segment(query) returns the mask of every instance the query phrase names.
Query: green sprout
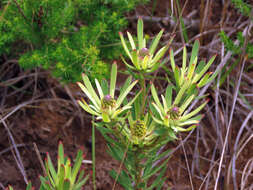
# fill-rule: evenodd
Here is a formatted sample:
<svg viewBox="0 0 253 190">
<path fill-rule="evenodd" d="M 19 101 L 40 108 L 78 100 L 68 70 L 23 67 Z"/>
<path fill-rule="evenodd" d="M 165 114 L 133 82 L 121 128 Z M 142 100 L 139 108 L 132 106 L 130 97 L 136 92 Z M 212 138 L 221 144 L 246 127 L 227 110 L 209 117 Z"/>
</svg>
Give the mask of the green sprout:
<svg viewBox="0 0 253 190">
<path fill-rule="evenodd" d="M 44 177 L 40 176 L 41 184 L 40 190 L 80 190 L 85 183 L 87 182 L 89 175 L 84 176 L 84 170 L 80 170 L 83 158 L 83 154 L 81 150 L 78 151 L 77 156 L 75 160 L 74 166 L 72 168 L 70 159 L 64 156 L 64 151 L 62 143 L 60 141 L 58 149 L 58 155 L 57 170 L 54 168 L 53 164 L 49 155 L 47 154 L 46 162 L 45 166 L 46 170 L 46 176 Z M 79 172 L 79 177 L 78 175 Z"/>
<path fill-rule="evenodd" d="M 57 170 L 55 168 L 49 155 L 48 153 L 46 158 L 45 165 L 45 177 L 40 176 L 40 182 L 41 182 L 39 190 L 81 190 L 87 181 L 89 177 L 89 175 L 84 176 L 84 170 L 80 170 L 83 159 L 83 153 L 80 149 L 78 152 L 73 167 L 72 167 L 70 159 L 64 156 L 64 150 L 63 145 L 60 141 L 58 148 L 58 151 Z M 26 190 L 32 190 L 36 188 L 32 187 L 32 183 L 30 181 L 27 185 Z M 9 190 L 13 190 L 12 186 L 9 185 L 7 189 Z"/>
<path fill-rule="evenodd" d="M 120 31 L 120 38 L 124 49 L 127 55 L 130 59 L 133 65 L 128 64 L 122 56 L 122 59 L 126 66 L 133 70 L 140 71 L 145 73 L 149 73 L 153 72 L 159 68 L 162 64 L 160 60 L 164 55 L 168 49 L 173 39 L 172 37 L 171 39 L 167 45 L 163 47 L 155 54 L 156 49 L 159 43 L 161 37 L 163 33 L 162 29 L 154 39 L 149 49 L 146 46 L 146 39 L 144 38 L 143 31 L 143 23 L 142 19 L 139 19 L 138 22 L 137 28 L 137 32 L 138 46 L 136 46 L 132 36 L 129 32 L 127 32 L 128 38 L 131 46 L 131 50 L 129 50 L 125 41 L 122 33 Z"/>
<path fill-rule="evenodd" d="M 89 79 L 86 75 L 83 75 L 83 79 L 84 85 L 82 83 L 78 82 L 78 84 L 82 90 L 90 100 L 92 104 L 88 105 L 83 98 L 81 102 L 80 99 L 78 102 L 83 109 L 87 112 L 91 114 L 96 116 L 98 120 L 101 119 L 105 122 L 110 122 L 119 118 L 118 116 L 123 112 L 130 109 L 132 104 L 139 95 L 140 93 L 137 94 L 132 100 L 122 107 L 121 106 L 121 105 L 130 91 L 131 91 L 138 81 L 137 80 L 132 83 L 131 82 L 131 77 L 128 78 L 125 83 L 124 87 L 121 91 L 119 96 L 117 100 L 115 100 L 115 92 L 117 72 L 117 66 L 115 62 L 112 66 L 111 75 L 109 94 L 108 93 L 108 88 L 107 84 L 103 84 L 103 86 L 101 86 L 97 79 L 95 79 L 95 83 L 98 91 L 99 96 L 98 96 L 91 83 Z"/>
</svg>

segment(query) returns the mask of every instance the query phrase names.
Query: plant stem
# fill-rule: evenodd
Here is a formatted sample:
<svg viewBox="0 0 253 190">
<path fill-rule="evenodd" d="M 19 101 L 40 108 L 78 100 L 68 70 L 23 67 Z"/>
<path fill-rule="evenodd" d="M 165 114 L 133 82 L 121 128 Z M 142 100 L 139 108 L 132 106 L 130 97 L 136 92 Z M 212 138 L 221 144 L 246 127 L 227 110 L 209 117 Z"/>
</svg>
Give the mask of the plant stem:
<svg viewBox="0 0 253 190">
<path fill-rule="evenodd" d="M 92 179 L 93 183 L 93 190 L 96 190 L 96 183 L 95 168 L 95 130 L 94 119 L 94 115 L 92 118 L 92 175 L 93 181 Z"/>
<path fill-rule="evenodd" d="M 139 148 L 134 152 L 135 158 L 135 168 L 136 172 L 135 185 L 134 189 L 138 190 L 142 190 L 143 189 L 138 186 L 142 183 L 142 170 L 143 168 L 141 164 L 141 159 L 139 158 L 139 154 L 141 150 Z"/>
</svg>

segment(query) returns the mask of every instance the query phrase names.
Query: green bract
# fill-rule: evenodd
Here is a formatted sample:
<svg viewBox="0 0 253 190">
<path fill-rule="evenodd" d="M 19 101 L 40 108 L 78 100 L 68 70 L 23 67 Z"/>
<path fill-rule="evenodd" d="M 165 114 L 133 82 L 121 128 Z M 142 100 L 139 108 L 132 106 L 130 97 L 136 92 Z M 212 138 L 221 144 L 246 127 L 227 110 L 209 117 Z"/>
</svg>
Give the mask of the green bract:
<svg viewBox="0 0 253 190">
<path fill-rule="evenodd" d="M 86 95 L 88 97 L 92 104 L 87 104 L 82 98 L 82 101 L 79 100 L 78 102 L 84 110 L 93 115 L 97 116 L 97 119 L 101 119 L 105 122 L 111 122 L 112 120 L 116 120 L 120 118 L 118 117 L 122 112 L 131 108 L 131 105 L 138 96 L 141 93 L 139 93 L 129 102 L 124 106 L 122 108 L 121 105 L 122 103 L 128 94 L 136 84 L 138 82 L 137 80 L 132 83 L 131 82 L 132 78 L 130 77 L 126 80 L 125 84 L 121 90 L 120 94 L 117 100 L 115 100 L 115 92 L 117 72 L 117 66 L 115 63 L 112 65 L 110 85 L 110 89 L 108 89 L 108 85 L 104 83 L 102 87 L 96 78 L 95 81 L 97 89 L 99 96 L 98 96 L 91 83 L 89 79 L 86 75 L 83 75 L 83 79 L 84 85 L 82 83 L 78 82 L 78 84 L 82 90 Z M 109 90 L 109 94 L 105 91 L 107 91 Z"/>
<path fill-rule="evenodd" d="M 126 53 L 130 59 L 133 65 L 133 66 L 128 64 L 124 59 L 122 56 L 122 59 L 124 62 L 130 69 L 140 71 L 145 73 L 149 73 L 154 71 L 159 68 L 162 64 L 160 60 L 162 58 L 169 47 L 173 39 L 172 37 L 171 39 L 167 45 L 163 47 L 155 54 L 155 52 L 161 37 L 163 33 L 162 29 L 154 39 L 149 49 L 146 46 L 146 39 L 144 38 L 143 31 L 143 23 L 142 19 L 139 19 L 138 22 L 137 30 L 138 46 L 136 47 L 135 43 L 131 34 L 128 31 L 127 33 L 130 45 L 131 45 L 131 50 L 129 50 L 125 41 L 122 33 L 118 33 L 120 34 L 120 38 L 124 49 Z"/>
</svg>

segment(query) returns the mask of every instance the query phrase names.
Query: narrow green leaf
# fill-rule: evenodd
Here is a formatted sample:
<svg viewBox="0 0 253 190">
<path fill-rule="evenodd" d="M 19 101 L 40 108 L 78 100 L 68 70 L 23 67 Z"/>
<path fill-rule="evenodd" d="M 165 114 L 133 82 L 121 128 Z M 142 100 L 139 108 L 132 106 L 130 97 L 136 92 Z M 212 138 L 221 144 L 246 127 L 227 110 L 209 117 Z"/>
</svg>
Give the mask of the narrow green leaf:
<svg viewBox="0 0 253 190">
<path fill-rule="evenodd" d="M 52 162 L 50 157 L 48 153 L 47 158 L 47 162 L 49 171 L 52 177 L 53 181 L 56 181 L 57 179 L 57 174 Z"/>
<path fill-rule="evenodd" d="M 89 179 L 89 175 L 86 175 L 85 178 L 78 183 L 76 184 L 75 185 L 73 189 L 74 190 L 79 190 L 82 188 L 80 187 L 84 187 L 83 186 L 87 181 Z"/>
<path fill-rule="evenodd" d="M 132 78 L 131 74 L 125 81 L 124 85 L 121 87 L 120 88 L 120 94 L 124 92 L 131 83 L 132 79 Z"/>
<path fill-rule="evenodd" d="M 149 67 L 148 62 L 149 64 L 149 56 L 145 56 L 143 60 L 142 61 L 141 66 L 143 70 L 145 70 Z"/>
<path fill-rule="evenodd" d="M 175 70 L 175 65 L 174 54 L 172 49 L 170 49 L 170 61 L 173 73 Z"/>
<path fill-rule="evenodd" d="M 163 104 L 163 108 L 166 112 L 167 109 L 168 111 L 167 102 L 163 95 L 161 95 Z"/>
<path fill-rule="evenodd" d="M 113 63 L 111 71 L 111 75 L 110 86 L 110 94 L 113 99 L 114 97 L 115 89 L 116 85 L 117 71 L 117 64 L 115 63 Z"/>
<path fill-rule="evenodd" d="M 151 84 L 151 90 L 152 96 L 155 102 L 159 109 L 159 110 L 163 110 L 163 107 L 158 97 L 157 92 L 153 84 Z"/>
<path fill-rule="evenodd" d="M 88 105 L 84 100 L 82 101 L 78 100 L 79 105 L 87 112 L 93 115 L 99 116 L 99 114 L 91 109 Z"/>
<path fill-rule="evenodd" d="M 219 71 L 218 70 L 213 74 L 211 76 L 206 83 L 207 84 L 213 81 L 214 78 L 218 75 Z"/>
<path fill-rule="evenodd" d="M 152 183 L 152 185 L 146 190 L 151 190 L 155 189 L 156 186 L 157 188 L 158 184 L 159 186 L 162 181 L 162 177 L 163 177 L 165 172 L 167 168 L 168 167 L 163 167 L 165 168 L 162 168 L 160 172 L 159 173 L 159 174 L 156 178 Z"/>
<path fill-rule="evenodd" d="M 192 50 L 191 56 L 189 64 L 189 68 L 194 62 L 194 61 L 198 61 L 196 60 L 198 53 L 199 47 L 200 45 L 199 40 L 196 40 L 194 43 Z"/>
<path fill-rule="evenodd" d="M 95 83 L 99 94 L 101 101 L 104 97 L 103 90 L 102 89 L 100 85 L 100 84 L 97 79 L 95 79 Z"/>
<path fill-rule="evenodd" d="M 188 80 L 187 79 L 179 91 L 177 95 L 173 104 L 176 105 L 178 105 L 180 102 L 183 96 L 185 91 L 186 91 L 189 86 L 190 81 Z"/>
<path fill-rule="evenodd" d="M 180 114 L 182 114 L 192 101 L 194 99 L 195 95 L 191 95 L 180 107 Z"/>
<path fill-rule="evenodd" d="M 142 92 L 142 90 L 140 90 L 132 100 L 123 107 L 127 106 L 131 106 L 139 96 Z"/>
<path fill-rule="evenodd" d="M 201 70 L 194 78 L 193 81 L 194 83 L 198 81 L 204 74 L 209 68 L 212 64 L 214 61 L 216 57 L 216 55 L 212 57 L 208 62 Z"/>
<path fill-rule="evenodd" d="M 99 105 L 100 107 L 101 102 L 98 96 L 97 95 L 97 94 L 94 89 L 87 75 L 83 74 L 82 75 L 83 81 L 87 89 L 92 97 L 96 101 L 97 105 Z"/>
<path fill-rule="evenodd" d="M 53 184 L 53 188 L 46 179 L 41 176 L 40 175 L 41 186 L 46 190 L 50 190 L 55 189 L 55 187 Z"/>
<path fill-rule="evenodd" d="M 83 153 L 80 149 L 77 154 L 75 162 L 73 168 L 71 178 L 71 184 L 75 184 L 74 183 L 76 180 L 77 175 L 80 169 L 82 163 Z"/>
<path fill-rule="evenodd" d="M 71 162 L 70 158 L 67 158 L 67 160 L 65 164 L 64 163 L 65 171 L 65 178 L 66 178 L 70 179 L 71 177 L 72 172 L 71 174 L 72 170 L 71 172 L 72 169 L 71 166 Z"/>
<path fill-rule="evenodd" d="M 163 57 L 167 50 L 168 50 L 169 46 L 165 46 L 163 47 L 158 51 L 153 59 L 152 58 L 151 64 L 155 64 L 156 63 Z"/>
<path fill-rule="evenodd" d="M 201 119 L 201 118 L 204 116 L 200 114 L 196 116 L 189 119 L 184 122 L 179 122 L 179 126 L 183 126 L 187 125 L 198 124 Z"/>
<path fill-rule="evenodd" d="M 121 57 L 122 61 L 126 64 L 127 67 L 133 70 L 136 70 L 136 68 L 128 64 L 124 58 L 123 57 L 122 55 Z"/>
<path fill-rule="evenodd" d="M 196 78 L 196 75 L 200 75 L 199 74 L 203 69 L 206 65 L 206 62 L 203 60 L 201 60 L 198 64 L 195 71 L 196 73 L 195 77 L 193 78 Z"/>
<path fill-rule="evenodd" d="M 172 86 L 170 85 L 168 85 L 166 89 L 165 96 L 165 98 L 167 103 L 167 107 L 170 107 L 172 103 Z"/>
<path fill-rule="evenodd" d="M 137 52 L 137 50 L 133 50 L 132 52 L 132 56 L 133 60 L 132 58 L 133 61 L 132 62 L 136 69 L 140 70 L 141 68 L 140 67 L 139 60 Z"/>
<path fill-rule="evenodd" d="M 177 131 L 184 132 L 190 131 L 197 127 L 197 125 L 193 125 L 187 128 L 176 127 Z"/>
<path fill-rule="evenodd" d="M 152 43 L 149 50 L 150 54 L 153 55 L 154 54 L 158 44 L 164 31 L 163 28 L 157 35 L 152 42 Z"/>
<path fill-rule="evenodd" d="M 158 173 L 161 168 L 165 167 L 165 166 L 167 163 L 169 159 L 168 157 L 162 164 L 157 167 L 152 169 L 152 171 L 148 173 L 148 175 L 143 176 L 142 179 L 145 180 L 149 178 L 155 174 Z"/>
<path fill-rule="evenodd" d="M 111 172 L 110 170 L 110 174 L 115 180 L 117 176 L 118 176 L 118 178 L 117 182 L 118 182 L 125 188 L 123 189 L 130 190 L 134 190 L 131 184 L 131 180 L 132 181 L 124 171 L 123 169 L 120 174 L 119 173 L 119 177 L 118 174 L 114 169 Z"/>
<path fill-rule="evenodd" d="M 186 69 L 186 65 L 187 57 L 187 53 L 186 46 L 184 46 L 183 51 L 183 56 L 182 69 L 184 72 Z"/>
<path fill-rule="evenodd" d="M 57 160 L 59 160 L 60 164 L 64 164 L 64 150 L 62 142 L 60 142 L 58 148 L 58 155 L 59 159 Z"/>
<path fill-rule="evenodd" d="M 163 122 L 162 121 L 158 119 L 154 116 L 151 114 L 152 119 L 157 123 L 161 125 L 163 125 Z"/>
<path fill-rule="evenodd" d="M 120 94 L 116 102 L 116 109 L 120 106 L 123 101 L 128 94 L 136 84 L 138 81 L 137 79 L 136 81 L 135 81 L 129 86 L 128 87 L 125 91 Z"/>
<path fill-rule="evenodd" d="M 144 48 L 143 39 L 143 20 L 139 18 L 138 20 L 137 27 L 137 36 L 138 40 L 139 50 L 143 48 Z"/>
<path fill-rule="evenodd" d="M 158 108 L 160 107 L 156 106 L 158 105 L 153 102 L 152 103 L 153 107 L 155 108 L 161 119 L 162 118 L 163 118 L 164 113 L 165 115 L 164 111 L 166 111 L 162 109 L 162 110 Z"/>
<path fill-rule="evenodd" d="M 81 89 L 86 95 L 90 100 L 96 108 L 98 110 L 99 110 L 101 103 L 99 100 L 99 105 L 97 102 L 90 92 L 89 91 L 82 83 L 78 82 L 77 83 Z"/>
<path fill-rule="evenodd" d="M 184 80 L 180 81 L 180 70 L 178 66 L 176 66 L 174 72 L 174 76 L 177 88 L 178 88 L 182 85 L 183 85 Z"/>
<path fill-rule="evenodd" d="M 195 115 L 204 108 L 204 106 L 209 102 L 207 101 L 206 101 L 197 108 L 191 112 L 187 114 L 182 116 L 180 119 L 181 122 L 185 121 L 189 119 Z"/>
<path fill-rule="evenodd" d="M 193 63 L 193 64 L 190 65 L 188 71 L 187 78 L 190 80 L 192 80 L 192 78 L 194 74 L 197 61 L 197 57 L 196 57 Z"/>
<path fill-rule="evenodd" d="M 208 83 L 208 80 L 210 76 L 212 73 L 213 72 L 208 72 L 208 74 L 207 72 L 201 80 L 200 80 L 198 84 L 197 83 L 198 88 L 200 88 L 204 86 Z"/>
<path fill-rule="evenodd" d="M 109 88 L 108 83 L 104 78 L 101 82 L 101 86 L 104 94 L 109 94 Z"/>
<path fill-rule="evenodd" d="M 63 183 L 62 190 L 70 190 L 71 185 L 69 179 L 65 179 Z"/>
<path fill-rule="evenodd" d="M 26 190 L 31 190 L 32 188 L 32 184 L 30 180 L 26 188 Z M 11 190 L 11 189 L 10 188 L 10 190 Z"/>
<path fill-rule="evenodd" d="M 57 173 L 59 173 L 60 172 L 60 168 L 63 163 L 64 165 L 64 151 L 62 142 L 59 142 L 58 148 L 58 152 L 57 167 Z"/>
<path fill-rule="evenodd" d="M 107 144 L 108 148 L 108 153 L 115 159 L 119 161 L 121 161 L 123 158 L 124 154 L 123 151 L 122 153 L 120 149 L 115 147 L 116 146 L 112 146 L 109 144 Z"/>
<path fill-rule="evenodd" d="M 132 35 L 128 32 L 127 31 L 128 38 L 132 48 L 132 50 L 136 49 L 136 48 Z"/>
<path fill-rule="evenodd" d="M 65 175 L 65 171 L 63 163 L 60 167 L 60 168 L 57 179 L 55 182 L 56 182 L 56 186 L 57 188 L 55 189 L 63 189 L 63 184 Z"/>
<path fill-rule="evenodd" d="M 131 61 L 132 61 L 132 57 L 128 48 L 125 41 L 122 33 L 121 32 L 119 33 L 122 45 L 124 49 Z"/>
</svg>

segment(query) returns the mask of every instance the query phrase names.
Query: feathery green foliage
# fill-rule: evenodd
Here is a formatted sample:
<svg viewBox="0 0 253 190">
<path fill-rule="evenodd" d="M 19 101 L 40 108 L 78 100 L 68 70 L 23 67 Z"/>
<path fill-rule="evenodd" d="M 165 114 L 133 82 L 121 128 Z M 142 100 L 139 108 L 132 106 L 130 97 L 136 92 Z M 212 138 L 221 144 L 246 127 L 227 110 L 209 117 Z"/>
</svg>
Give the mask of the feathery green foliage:
<svg viewBox="0 0 253 190">
<path fill-rule="evenodd" d="M 231 0 L 231 1 L 233 4 L 242 14 L 246 16 L 250 16 L 250 15 L 252 8 L 249 4 L 246 3 L 242 0 Z"/>
<path fill-rule="evenodd" d="M 39 66 L 52 72 L 53 76 L 58 78 L 64 82 L 73 82 L 81 80 L 81 73 L 84 72 L 91 77 L 101 79 L 109 76 L 109 70 L 107 62 L 118 57 L 121 49 L 117 37 L 119 31 L 126 27 L 127 23 L 123 13 L 132 9 L 139 3 L 145 2 L 148 0 L 51 0 L 14 0 L 12 1 L 1 1 L 0 5 L 3 7 L 0 11 L 1 18 L 0 23 L 0 54 L 6 54 L 10 57 L 14 58 L 18 58 L 21 66 L 26 69 L 31 69 Z"/>
</svg>

